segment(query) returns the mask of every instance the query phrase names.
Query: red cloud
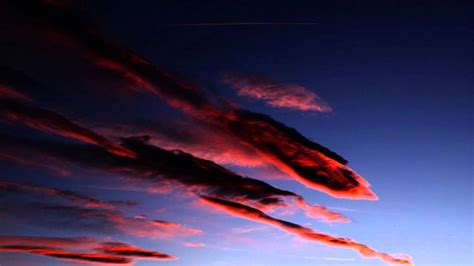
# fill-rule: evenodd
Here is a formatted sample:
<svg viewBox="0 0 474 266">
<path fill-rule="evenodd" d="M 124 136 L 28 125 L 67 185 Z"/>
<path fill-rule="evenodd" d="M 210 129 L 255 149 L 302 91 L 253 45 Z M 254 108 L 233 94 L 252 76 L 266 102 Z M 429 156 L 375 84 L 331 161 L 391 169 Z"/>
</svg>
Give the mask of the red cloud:
<svg viewBox="0 0 474 266">
<path fill-rule="evenodd" d="M 8 235 L 0 235 L 0 245 L 4 246 L 7 245 L 18 245 L 16 246 L 24 245 L 26 246 L 34 243 L 34 245 L 43 246 L 65 248 L 75 248 L 82 249 L 91 248 L 97 245 L 98 241 L 93 238 L 87 237 L 46 237 L 30 236 Z"/>
<path fill-rule="evenodd" d="M 202 121 L 217 129 L 223 130 L 229 135 L 239 140 L 238 142 L 253 148 L 258 152 L 260 156 L 297 180 L 310 188 L 322 191 L 336 197 L 343 198 L 376 200 L 376 196 L 369 188 L 368 182 L 344 165 L 347 161 L 339 155 L 320 145 L 309 140 L 294 130 L 264 115 L 239 109 L 233 111 L 223 110 L 206 98 L 203 91 L 182 80 L 177 78 L 145 59 L 124 48 L 117 45 L 105 37 L 96 29 L 81 21 L 69 20 L 65 23 L 60 17 L 69 14 L 76 19 L 82 17 L 77 12 L 66 5 L 62 6 L 57 6 L 42 2 L 33 2 L 29 8 L 22 10 L 26 15 L 41 21 L 37 26 L 49 32 L 53 32 L 67 40 L 77 48 L 81 48 L 93 62 L 119 73 L 128 80 L 133 82 L 139 87 L 158 95 L 170 105 L 181 110 L 194 118 Z M 62 14 L 57 16 L 53 14 Z"/>
<path fill-rule="evenodd" d="M 24 101 L 32 101 L 32 99 L 28 96 L 25 94 L 18 92 L 10 87 L 4 84 L 1 84 L 0 82 L 0 98 L 7 98 L 19 100 Z M 1 83 L 1 79 L 0 81 Z"/>
<path fill-rule="evenodd" d="M 231 137 L 204 124 L 193 121 L 185 120 L 178 121 L 160 117 L 159 122 L 149 121 L 145 123 L 116 124 L 93 129 L 105 136 L 128 136 L 147 135 L 151 137 L 150 143 L 154 145 L 162 148 L 171 150 L 176 149 L 189 153 L 197 157 L 213 161 L 219 164 L 244 166 L 245 167 L 263 166 L 267 163 L 262 160 L 254 149 L 240 143 L 238 139 L 230 139 Z M 162 127 L 165 123 L 168 127 Z"/>
<path fill-rule="evenodd" d="M 366 245 L 358 243 L 349 238 L 336 237 L 315 231 L 309 228 L 305 227 L 289 222 L 271 217 L 260 211 L 254 208 L 238 203 L 221 199 L 204 196 L 201 198 L 204 203 L 235 216 L 254 221 L 271 225 L 289 233 L 297 235 L 301 238 L 335 247 L 351 248 L 355 250 L 365 258 L 376 257 L 390 264 L 413 265 L 410 257 L 405 255 L 396 256 L 378 251 Z"/>
<path fill-rule="evenodd" d="M 201 234 L 202 230 L 192 227 L 167 221 L 149 219 L 145 216 L 128 217 L 113 207 L 118 206 L 130 206 L 134 202 L 124 201 L 115 201 L 105 202 L 71 191 L 57 189 L 48 187 L 33 185 L 29 185 L 0 180 L 0 191 L 11 192 L 16 192 L 15 200 L 10 202 L 5 201 L 5 204 L 0 209 L 0 213 L 6 217 L 17 218 L 23 217 L 28 224 L 38 225 L 51 224 L 55 224 L 55 220 L 69 220 L 62 226 L 73 228 L 87 223 L 90 230 L 100 229 L 98 230 L 110 229 L 130 235 L 138 237 L 147 237 L 153 239 L 177 237 L 184 237 L 192 235 Z M 20 203 L 26 201 L 31 194 L 30 192 L 42 194 L 42 199 L 48 199 L 43 196 L 45 195 L 62 198 L 77 205 L 63 205 L 51 204 L 46 202 Z M 42 219 L 38 220 L 34 218 L 37 214 L 41 214 Z M 16 198 L 22 196 L 20 200 Z"/>
<path fill-rule="evenodd" d="M 59 176 L 66 176 L 70 175 L 69 171 L 66 170 L 59 166 L 56 166 L 49 163 L 43 163 L 36 159 L 31 159 L 26 156 L 22 156 L 18 154 L 16 154 L 10 153 L 6 151 L 0 151 L 0 159 L 8 160 L 9 161 L 22 165 L 26 166 L 30 166 L 42 169 L 52 173 Z"/>
<path fill-rule="evenodd" d="M 324 147 L 309 140 L 300 134 L 296 130 L 274 120 L 268 116 L 244 110 L 235 110 L 234 112 L 226 114 L 219 118 L 217 126 L 225 130 L 229 134 L 239 138 L 244 143 L 258 150 L 261 157 L 277 166 L 281 170 L 308 187 L 327 193 L 338 198 L 376 200 L 377 196 L 371 191 L 369 183 L 351 169 L 344 165 L 345 160 L 338 155 Z"/>
<path fill-rule="evenodd" d="M 192 227 L 170 222 L 153 220 L 149 219 L 145 216 L 128 217 L 117 211 L 98 209 L 84 209 L 75 207 L 60 206 L 49 208 L 50 210 L 67 213 L 78 216 L 76 220 L 81 218 L 86 219 L 103 221 L 107 225 L 114 229 L 132 236 L 140 237 L 144 237 L 152 239 L 157 239 L 177 237 L 185 237 L 193 235 L 201 234 L 202 230 Z"/>
<path fill-rule="evenodd" d="M 166 254 L 160 252 L 142 249 L 122 242 L 101 242 L 92 238 L 84 237 L 69 238 L 47 237 L 23 236 L 0 236 L 0 252 L 25 252 L 33 254 L 46 256 L 69 260 L 75 260 L 87 263 L 127 264 L 130 264 L 134 261 L 127 257 L 141 259 L 172 260 L 178 259 L 176 257 Z M 78 249 L 89 249 L 95 251 L 94 253 L 88 252 L 67 251 L 63 248 Z"/>
<path fill-rule="evenodd" d="M 287 84 L 278 82 L 262 75 L 250 74 L 243 74 L 233 73 L 233 74 L 225 74 L 222 80 L 225 84 L 229 85 L 235 89 L 239 95 L 263 100 L 267 102 L 267 104 L 273 107 L 294 109 L 304 111 L 309 111 L 328 112 L 332 111 L 328 104 L 324 102 L 321 98 L 311 91 L 302 86 L 295 84 Z"/>
<path fill-rule="evenodd" d="M 121 146 L 114 143 L 90 130 L 83 127 L 54 112 L 11 99 L 0 97 L 0 118 L 12 121 L 17 121 L 36 129 L 66 137 L 97 145 L 114 154 L 119 156 L 134 157 L 137 155 Z"/>
<path fill-rule="evenodd" d="M 70 260 L 93 263 L 123 264 L 131 264 L 132 260 L 124 257 L 114 256 L 109 255 L 105 254 L 87 253 L 75 252 L 45 247 L 35 246 L 26 246 L 8 245 L 0 246 L 0 252 L 25 252 L 33 254 L 46 256 Z"/>
<path fill-rule="evenodd" d="M 40 193 L 46 195 L 58 197 L 66 199 L 71 202 L 77 204 L 82 204 L 82 206 L 87 207 L 112 209 L 117 205 L 126 205 L 128 202 L 104 202 L 72 191 L 64 190 L 43 186 L 29 184 L 25 184 L 2 180 L 0 180 L 0 190 L 14 191 L 33 192 Z"/>
<path fill-rule="evenodd" d="M 116 255 L 150 259 L 165 260 L 176 260 L 177 258 L 173 256 L 159 252 L 146 250 L 135 247 L 119 242 L 107 242 L 103 243 L 101 247 L 94 249 L 106 254 Z"/>
<path fill-rule="evenodd" d="M 123 145 L 139 155 L 139 160 L 122 158 L 96 150 L 100 153 L 91 153 L 87 156 L 74 157 L 77 155 L 93 151 L 89 149 L 83 150 L 81 145 L 49 146 L 44 150 L 35 143 L 26 141 L 7 140 L 4 144 L 11 145 L 17 148 L 15 144 L 26 145 L 28 149 L 37 147 L 50 156 L 55 156 L 57 151 L 61 153 L 60 159 L 75 160 L 81 165 L 89 166 L 103 171 L 120 174 L 126 173 L 135 178 L 142 178 L 158 184 L 172 181 L 178 183 L 173 187 L 182 186 L 194 193 L 220 197 L 229 199 L 253 206 L 262 210 L 269 210 L 288 206 L 289 199 L 298 199 L 298 206 L 316 218 L 320 218 L 324 221 L 335 222 L 348 222 L 347 218 L 335 212 L 328 211 L 323 206 L 312 207 L 305 203 L 302 197 L 292 192 L 279 189 L 259 180 L 241 176 L 211 162 L 177 151 L 167 151 L 134 139 L 125 139 Z M 152 222 L 145 223 L 142 221 L 138 221 L 111 214 L 106 218 L 117 224 L 116 228 L 120 228 L 129 223 L 143 223 L 142 227 L 149 227 Z M 139 230 L 133 230 L 127 225 L 125 230 L 135 235 L 146 235 L 146 233 Z M 95 158 L 91 161 L 84 161 L 84 158 Z M 64 149 L 65 154 L 56 148 Z M 157 222 L 153 222 L 157 226 Z"/>
</svg>

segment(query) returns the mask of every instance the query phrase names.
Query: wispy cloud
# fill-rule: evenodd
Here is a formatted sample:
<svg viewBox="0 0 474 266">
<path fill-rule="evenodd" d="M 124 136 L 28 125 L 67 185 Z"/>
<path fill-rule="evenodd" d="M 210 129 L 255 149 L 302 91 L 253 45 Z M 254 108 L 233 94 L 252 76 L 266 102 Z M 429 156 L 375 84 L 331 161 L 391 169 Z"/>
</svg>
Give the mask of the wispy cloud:
<svg viewBox="0 0 474 266">
<path fill-rule="evenodd" d="M 222 81 L 237 91 L 238 95 L 245 96 L 265 101 L 270 107 L 283 108 L 304 111 L 331 112 L 332 108 L 317 95 L 309 89 L 297 84 L 285 83 L 279 82 L 266 76 L 252 73 L 228 73 L 222 76 Z"/>
<path fill-rule="evenodd" d="M 199 242 L 187 242 L 183 243 L 185 245 L 183 246 L 192 247 L 205 247 L 206 245 L 206 244 Z"/>
<path fill-rule="evenodd" d="M 134 157 L 136 155 L 132 152 L 121 146 L 114 143 L 90 130 L 71 121 L 57 113 L 16 100 L 9 97 L 3 97 L 0 94 L 0 119 L 20 122 L 30 127 L 50 133 L 56 134 L 64 137 L 76 139 L 88 143 L 95 144 L 105 149 L 110 152 L 120 156 Z"/>
<path fill-rule="evenodd" d="M 410 257 L 406 255 L 401 255 L 397 256 L 386 253 L 380 252 L 366 245 L 357 242 L 349 238 L 335 237 L 327 234 L 321 233 L 309 228 L 305 227 L 286 221 L 274 218 L 254 208 L 238 203 L 221 199 L 208 197 L 200 197 L 204 203 L 235 216 L 246 219 L 270 225 L 289 233 L 294 234 L 304 239 L 311 241 L 325 244 L 330 246 L 337 247 L 354 249 L 356 251 L 363 257 L 369 258 L 372 257 L 376 257 L 387 263 L 405 265 L 413 265 Z"/>
<path fill-rule="evenodd" d="M 65 230 L 81 230 L 98 234 L 116 233 L 118 232 L 137 237 L 144 237 L 152 239 L 158 239 L 184 237 L 201 234 L 202 230 L 174 222 L 156 219 L 151 219 L 144 215 L 128 216 L 116 208 L 135 206 L 134 202 L 125 200 L 113 201 L 103 201 L 72 191 L 34 185 L 29 185 L 6 181 L 0 181 L 0 190 L 3 196 L 0 208 L 0 213 L 3 218 L 16 219 L 19 224 L 27 224 L 42 227 L 60 226 Z M 59 203 L 55 199 L 61 199 L 69 204 Z"/>
<path fill-rule="evenodd" d="M 10 192 L 29 193 L 29 192 L 42 194 L 44 196 L 49 196 L 62 198 L 72 203 L 82 205 L 83 207 L 98 208 L 112 209 L 116 207 L 126 206 L 128 207 L 137 205 L 137 203 L 132 201 L 112 201 L 106 202 L 69 190 L 62 190 L 60 189 L 32 184 L 26 184 L 3 180 L 0 179 L 0 190 L 2 190 Z"/>
</svg>

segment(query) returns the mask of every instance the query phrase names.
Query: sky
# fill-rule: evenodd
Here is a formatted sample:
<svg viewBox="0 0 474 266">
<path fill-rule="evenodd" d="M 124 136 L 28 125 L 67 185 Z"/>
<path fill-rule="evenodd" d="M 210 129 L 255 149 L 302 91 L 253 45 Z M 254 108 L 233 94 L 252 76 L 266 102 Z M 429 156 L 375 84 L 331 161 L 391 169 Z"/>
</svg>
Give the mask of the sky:
<svg viewBox="0 0 474 266">
<path fill-rule="evenodd" d="M 0 265 L 209 265 L 213 266 L 314 265 L 370 266 L 389 265 L 473 266 L 473 112 L 472 71 L 474 64 L 472 13 L 473 4 L 466 1 L 407 1 L 107 1 L 22 0 L 0 2 L 1 39 L 0 46 Z"/>
</svg>

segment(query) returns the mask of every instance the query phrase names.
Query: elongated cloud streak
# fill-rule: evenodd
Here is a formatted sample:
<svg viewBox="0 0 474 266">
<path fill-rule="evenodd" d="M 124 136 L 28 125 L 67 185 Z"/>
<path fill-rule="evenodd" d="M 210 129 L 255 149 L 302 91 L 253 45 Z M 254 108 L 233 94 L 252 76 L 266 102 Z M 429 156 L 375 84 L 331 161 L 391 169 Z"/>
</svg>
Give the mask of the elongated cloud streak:
<svg viewBox="0 0 474 266">
<path fill-rule="evenodd" d="M 177 258 L 173 256 L 159 252 L 146 250 L 135 247 L 119 242 L 106 242 L 108 243 L 103 243 L 101 247 L 95 249 L 106 254 L 122 256 L 126 256 L 142 258 L 162 260 L 176 260 Z"/>
<path fill-rule="evenodd" d="M 0 252 L 24 252 L 39 255 L 47 256 L 62 259 L 80 261 L 86 263 L 128 264 L 134 261 L 128 257 L 140 259 L 169 260 L 173 260 L 177 259 L 176 257 L 160 252 L 143 249 L 121 242 L 102 242 L 93 238 L 85 237 L 49 237 L 27 236 L 0 236 Z M 95 252 L 81 252 L 64 250 L 64 248 L 77 249 L 87 249 Z"/>
<path fill-rule="evenodd" d="M 134 206 L 138 204 L 136 202 L 128 201 L 116 201 L 106 202 L 84 195 L 78 193 L 73 191 L 67 190 L 63 190 L 49 187 L 30 184 L 26 184 L 2 180 L 0 180 L 0 190 L 3 190 L 11 192 L 22 192 L 20 193 L 34 192 L 49 196 L 53 196 L 66 199 L 72 203 L 79 204 L 85 207 L 113 209 L 113 208 L 123 206 Z"/>
<path fill-rule="evenodd" d="M 368 182 L 341 162 L 346 162 L 336 154 L 324 147 L 309 140 L 296 131 L 296 130 L 274 120 L 268 116 L 244 110 L 235 110 L 234 112 L 229 113 L 217 120 L 221 122 L 216 124 L 228 132 L 227 133 L 237 137 L 243 142 L 258 150 L 261 156 L 269 161 L 273 162 L 278 168 L 303 184 L 310 188 L 322 191 L 335 197 L 357 199 L 376 200 L 377 196 L 370 190 Z"/>
<path fill-rule="evenodd" d="M 183 121 L 164 117 L 160 117 L 158 121 L 144 121 L 129 123 L 117 123 L 95 128 L 93 130 L 105 136 L 128 136 L 147 135 L 151 137 L 150 144 L 169 150 L 176 149 L 189 153 L 197 157 L 213 161 L 219 164 L 230 165 L 234 165 L 246 167 L 259 167 L 266 166 L 267 162 L 261 159 L 254 149 L 238 143 L 238 139 L 233 140 L 229 140 L 230 136 L 226 135 L 211 129 L 205 124 L 187 120 Z"/>
<path fill-rule="evenodd" d="M 67 248 L 73 248 L 84 249 L 91 248 L 97 245 L 98 241 L 96 239 L 88 237 L 47 237 L 33 236 L 11 235 L 0 235 L 0 245 L 30 245 L 33 243 L 40 246 L 58 247 Z"/>
<path fill-rule="evenodd" d="M 159 183 L 164 180 L 170 180 L 183 185 L 188 189 L 202 193 L 228 198 L 239 198 L 243 200 L 260 201 L 282 197 L 293 197 L 297 195 L 292 192 L 279 189 L 259 180 L 241 176 L 210 161 L 201 159 L 180 151 L 170 151 L 146 144 L 143 139 L 132 138 L 124 139 L 123 145 L 140 156 L 136 159 L 118 156 L 103 151 L 93 146 L 77 144 L 70 144 L 55 142 L 41 142 L 22 140 L 2 135 L 0 139 L 0 146 L 5 151 L 23 150 L 32 152 L 37 158 L 45 155 L 81 165 L 89 168 L 120 175 L 124 174 L 132 178 L 140 178 L 146 181 Z"/>
<path fill-rule="evenodd" d="M 196 242 L 185 242 L 184 245 L 188 247 L 205 247 L 206 245 L 204 243 Z"/>
<path fill-rule="evenodd" d="M 13 1 L 10 6 L 26 20 L 33 21 L 35 25 L 49 33 L 55 33 L 65 44 L 82 49 L 93 62 L 118 73 L 141 88 L 154 94 L 158 95 L 170 105 L 197 119 L 207 122 L 214 127 L 240 140 L 240 142 L 258 151 L 262 157 L 310 188 L 322 191 L 336 197 L 343 198 L 376 200 L 376 196 L 369 188 L 368 182 L 344 165 L 347 161 L 339 155 L 320 145 L 309 140 L 294 130 L 266 116 L 240 109 L 229 112 L 222 110 L 206 98 L 202 91 L 186 82 L 174 77 L 145 59 L 124 48 L 120 47 L 105 37 L 92 25 L 80 20 L 81 16 L 67 5 L 58 5 L 34 0 L 17 2 Z M 64 21 L 64 16 L 73 18 Z"/>
<path fill-rule="evenodd" d="M 59 176 L 68 176 L 70 173 L 65 169 L 63 167 L 51 165 L 51 164 L 41 162 L 41 161 L 36 158 L 32 159 L 31 158 L 27 158 L 27 156 L 23 156 L 20 154 L 15 154 L 2 151 L 0 151 L 0 159 L 3 160 L 7 160 L 24 166 L 28 166 L 37 168 L 45 170 Z"/>
<path fill-rule="evenodd" d="M 285 108 L 304 111 L 308 111 L 329 112 L 333 110 L 325 102 L 313 92 L 300 85 L 294 84 L 287 84 L 276 81 L 263 75 L 239 73 L 230 73 L 223 76 L 222 81 L 237 91 L 238 95 L 245 96 L 265 101 L 270 106 L 278 108 Z"/>
<path fill-rule="evenodd" d="M 120 233 L 136 237 L 152 239 L 160 239 L 184 237 L 201 234 L 201 230 L 196 228 L 175 223 L 173 227 L 165 226 L 161 223 L 154 222 L 155 220 L 144 217 L 129 217 L 116 210 L 98 209 L 75 206 L 63 205 L 44 203 L 22 204 L 8 201 L 8 205 L 0 206 L 0 214 L 4 217 L 10 217 L 24 220 L 26 224 L 43 227 L 60 226 L 64 230 L 86 230 L 97 234 Z"/>
<path fill-rule="evenodd" d="M 254 208 L 238 203 L 217 198 L 202 196 L 201 199 L 204 203 L 235 216 L 261 223 L 268 224 L 287 232 L 297 235 L 301 238 L 335 247 L 351 248 L 357 251 L 361 256 L 369 258 L 372 257 L 376 257 L 390 264 L 413 265 L 411 258 L 405 255 L 401 255 L 397 257 L 393 255 L 377 251 L 369 246 L 356 242 L 349 238 L 336 237 L 315 231 L 309 228 L 305 227 L 289 222 L 271 217 L 260 211 Z"/>
<path fill-rule="evenodd" d="M 143 215 L 131 217 L 125 215 L 114 207 L 126 206 L 130 206 L 131 202 L 127 201 L 115 201 L 105 202 L 80 194 L 76 192 L 35 185 L 29 185 L 6 181 L 0 181 L 0 192 L 2 192 L 2 206 L 0 206 L 0 215 L 4 218 L 11 218 L 29 224 L 37 226 L 42 226 L 61 225 L 61 228 L 68 230 L 73 230 L 81 228 L 101 233 L 114 232 L 119 232 L 138 237 L 145 237 L 153 239 L 159 239 L 175 237 L 184 237 L 199 234 L 203 232 L 196 228 L 168 221 L 150 219 Z M 52 198 L 64 199 L 73 205 L 57 204 Z M 43 197 L 35 197 L 36 193 Z"/>
<path fill-rule="evenodd" d="M 122 264 L 129 264 L 133 261 L 128 258 L 104 254 L 88 253 L 68 251 L 46 247 L 37 246 L 33 245 L 29 246 L 7 245 L 3 246 L 0 246 L 0 252 L 23 252 L 57 258 L 84 262 L 95 263 Z"/>
<path fill-rule="evenodd" d="M 112 142 L 90 130 L 83 127 L 54 112 L 18 101 L 0 97 L 0 118 L 23 123 L 31 127 L 47 132 L 70 138 L 76 139 L 84 142 L 98 145 L 110 152 L 120 156 L 134 157 L 137 155 L 123 147 Z"/>
<path fill-rule="evenodd" d="M 179 183 L 189 190 L 195 193 L 221 197 L 247 204 L 263 209 L 282 207 L 286 206 L 285 198 L 297 199 L 300 208 L 306 211 L 313 211 L 316 217 L 323 218 L 324 221 L 337 222 L 342 221 L 328 216 L 326 211 L 322 210 L 316 211 L 307 204 L 302 197 L 292 192 L 274 187 L 262 181 L 239 175 L 210 161 L 201 159 L 180 151 L 168 151 L 146 143 L 146 138 L 124 138 L 122 145 L 138 155 L 138 159 L 117 156 L 86 145 L 74 144 L 64 144 L 52 142 L 39 142 L 17 139 L 5 136 L 0 136 L 0 148 L 7 150 L 29 150 L 36 153 L 35 157 L 40 157 L 44 155 L 75 163 L 90 168 L 114 174 L 124 174 L 131 177 L 159 183 L 168 180 Z"/>
<path fill-rule="evenodd" d="M 19 100 L 24 101 L 31 101 L 32 99 L 28 96 L 22 93 L 18 92 L 10 87 L 4 84 L 0 84 L 0 98 L 7 98 Z"/>
</svg>

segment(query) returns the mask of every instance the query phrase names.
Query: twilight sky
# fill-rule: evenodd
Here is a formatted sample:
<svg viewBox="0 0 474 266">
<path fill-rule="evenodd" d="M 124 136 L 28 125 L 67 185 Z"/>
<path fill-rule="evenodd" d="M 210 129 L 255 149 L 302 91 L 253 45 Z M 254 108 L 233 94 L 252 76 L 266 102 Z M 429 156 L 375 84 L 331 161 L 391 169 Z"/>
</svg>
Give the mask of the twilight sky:
<svg viewBox="0 0 474 266">
<path fill-rule="evenodd" d="M 318 1 L 133 1 L 0 0 L 0 176 L 0 265 L 201 265 L 222 266 L 305 265 L 426 265 L 473 266 L 473 97 L 472 90 L 473 48 L 472 2 L 337 1 L 325 4 Z"/>
</svg>

